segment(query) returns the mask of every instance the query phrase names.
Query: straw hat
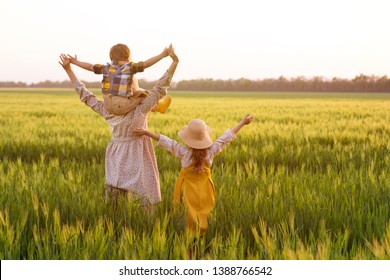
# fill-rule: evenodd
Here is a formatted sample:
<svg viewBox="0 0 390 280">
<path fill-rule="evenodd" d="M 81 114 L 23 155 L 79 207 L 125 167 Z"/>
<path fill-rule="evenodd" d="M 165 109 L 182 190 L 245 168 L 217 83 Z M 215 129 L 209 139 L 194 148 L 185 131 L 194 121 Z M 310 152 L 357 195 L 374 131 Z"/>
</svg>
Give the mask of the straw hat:
<svg viewBox="0 0 390 280">
<path fill-rule="evenodd" d="M 208 148 L 213 144 L 210 138 L 211 134 L 211 129 L 203 120 L 199 119 L 193 119 L 185 126 L 180 130 L 178 134 L 179 136 L 185 144 L 192 148 L 199 149 L 204 149 Z"/>
</svg>

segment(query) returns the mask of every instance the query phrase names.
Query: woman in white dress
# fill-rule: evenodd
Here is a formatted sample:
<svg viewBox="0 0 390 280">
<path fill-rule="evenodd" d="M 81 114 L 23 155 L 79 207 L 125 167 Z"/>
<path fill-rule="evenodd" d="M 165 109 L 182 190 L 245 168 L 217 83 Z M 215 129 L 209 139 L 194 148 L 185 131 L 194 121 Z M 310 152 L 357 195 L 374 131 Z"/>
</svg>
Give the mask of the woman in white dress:
<svg viewBox="0 0 390 280">
<path fill-rule="evenodd" d="M 151 140 L 146 137 L 138 137 L 133 135 L 133 131 L 137 128 L 148 129 L 148 113 L 152 108 L 158 104 L 159 99 L 165 96 L 179 61 L 172 46 L 169 47 L 169 56 L 173 59 L 169 68 L 159 80 L 147 96 L 141 100 L 138 106 L 126 115 L 114 115 L 108 112 L 103 101 L 98 100 L 96 96 L 86 88 L 84 84 L 80 81 L 72 70 L 69 58 L 64 54 L 60 55 L 60 63 L 68 75 L 82 102 L 88 106 L 94 111 L 106 119 L 110 127 L 112 138 L 106 149 L 105 162 L 105 170 L 106 174 L 105 185 L 105 190 L 106 198 L 113 199 L 115 203 L 119 195 L 128 195 L 129 193 L 133 196 L 140 199 L 144 208 L 150 211 L 152 205 L 161 201 L 159 176 L 156 159 Z"/>
</svg>

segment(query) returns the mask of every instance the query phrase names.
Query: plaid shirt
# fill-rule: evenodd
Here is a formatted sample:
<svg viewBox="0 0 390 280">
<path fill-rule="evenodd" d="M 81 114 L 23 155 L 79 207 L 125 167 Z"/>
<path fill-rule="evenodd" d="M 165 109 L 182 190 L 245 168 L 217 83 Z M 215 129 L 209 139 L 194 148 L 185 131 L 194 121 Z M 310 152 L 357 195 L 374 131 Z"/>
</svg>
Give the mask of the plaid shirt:
<svg viewBox="0 0 390 280">
<path fill-rule="evenodd" d="M 145 67 L 144 66 L 144 62 L 139 62 L 137 63 L 121 61 L 115 62 L 113 61 L 112 63 L 107 65 L 97 64 L 93 65 L 93 69 L 95 74 L 103 74 L 102 85 L 102 90 L 103 94 L 108 94 L 114 96 L 123 96 L 128 97 L 133 95 L 132 88 L 132 81 L 133 75 L 139 72 L 143 72 Z"/>
</svg>

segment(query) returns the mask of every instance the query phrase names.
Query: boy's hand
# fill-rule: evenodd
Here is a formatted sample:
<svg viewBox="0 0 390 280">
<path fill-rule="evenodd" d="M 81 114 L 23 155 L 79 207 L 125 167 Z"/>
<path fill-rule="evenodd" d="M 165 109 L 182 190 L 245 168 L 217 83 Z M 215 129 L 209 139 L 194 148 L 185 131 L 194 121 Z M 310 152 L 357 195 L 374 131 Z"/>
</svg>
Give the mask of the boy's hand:
<svg viewBox="0 0 390 280">
<path fill-rule="evenodd" d="M 252 122 L 254 118 L 254 116 L 252 115 L 246 114 L 248 115 L 245 115 L 241 122 L 244 124 L 242 125 L 246 125 Z"/>
<path fill-rule="evenodd" d="M 163 57 L 167 57 L 169 54 L 168 48 L 164 48 L 163 52 L 162 50 L 162 55 Z"/>
<path fill-rule="evenodd" d="M 146 135 L 147 131 L 141 128 L 137 128 L 133 131 L 132 135 L 137 136 L 142 136 Z"/>
<path fill-rule="evenodd" d="M 66 70 L 71 68 L 70 66 L 70 62 L 71 64 L 69 57 L 64 54 L 62 54 L 59 56 L 61 61 L 59 61 L 59 64 Z"/>
<path fill-rule="evenodd" d="M 68 54 L 67 53 L 68 60 L 69 58 L 70 63 L 75 64 L 77 61 L 77 55 L 74 56 L 74 57 Z"/>
</svg>

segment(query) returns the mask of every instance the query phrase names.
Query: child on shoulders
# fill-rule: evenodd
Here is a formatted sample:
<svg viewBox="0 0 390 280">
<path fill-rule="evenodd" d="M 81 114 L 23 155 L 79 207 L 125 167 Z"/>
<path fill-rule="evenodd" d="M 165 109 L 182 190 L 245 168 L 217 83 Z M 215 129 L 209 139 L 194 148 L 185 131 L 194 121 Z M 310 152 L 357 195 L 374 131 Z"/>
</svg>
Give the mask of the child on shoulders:
<svg viewBox="0 0 390 280">
<path fill-rule="evenodd" d="M 103 99 L 108 111 L 109 112 L 115 115 L 123 115 L 128 113 L 133 110 L 148 93 L 148 92 L 138 86 L 138 82 L 134 75 L 139 72 L 143 72 L 147 68 L 153 65 L 168 55 L 168 48 L 166 48 L 159 54 L 145 61 L 135 62 L 131 62 L 130 50 L 126 44 L 116 44 L 110 50 L 110 55 L 111 63 L 104 64 L 92 64 L 87 62 L 79 61 L 76 56 L 68 55 L 70 62 L 88 71 L 92 71 L 96 74 L 103 74 L 102 87 Z M 171 102 L 171 96 L 168 95 L 159 101 L 158 105 L 151 111 L 156 111 L 161 113 L 165 113 Z"/>
</svg>

